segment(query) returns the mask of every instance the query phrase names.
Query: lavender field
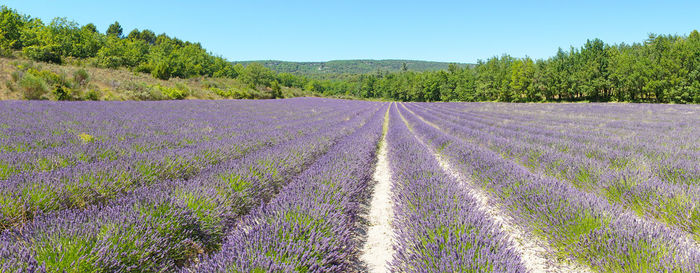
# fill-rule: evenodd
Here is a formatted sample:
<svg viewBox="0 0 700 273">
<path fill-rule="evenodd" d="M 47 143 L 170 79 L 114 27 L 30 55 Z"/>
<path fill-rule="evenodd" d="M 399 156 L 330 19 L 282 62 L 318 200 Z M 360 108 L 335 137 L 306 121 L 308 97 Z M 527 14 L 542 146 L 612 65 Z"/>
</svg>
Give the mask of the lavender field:
<svg viewBox="0 0 700 273">
<path fill-rule="evenodd" d="M 700 272 L 700 106 L 688 105 L 613 104 L 406 103 L 353 101 L 313 98 L 256 101 L 76 102 L 0 101 L 0 272 Z"/>
</svg>

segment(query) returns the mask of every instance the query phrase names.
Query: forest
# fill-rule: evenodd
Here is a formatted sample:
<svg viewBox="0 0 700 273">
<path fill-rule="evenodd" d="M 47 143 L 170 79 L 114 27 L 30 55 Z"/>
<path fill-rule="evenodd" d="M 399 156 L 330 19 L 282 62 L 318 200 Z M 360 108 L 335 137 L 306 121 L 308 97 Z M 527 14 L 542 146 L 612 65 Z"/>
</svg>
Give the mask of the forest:
<svg viewBox="0 0 700 273">
<path fill-rule="evenodd" d="M 256 62 L 279 73 L 289 73 L 300 76 L 306 76 L 313 79 L 342 79 L 348 75 L 374 73 L 378 71 L 383 72 L 390 72 L 413 71 L 418 72 L 446 70 L 450 63 L 448 62 L 442 62 L 411 60 L 396 59 L 382 60 L 361 59 L 359 60 L 334 60 L 323 62 L 296 62 L 273 60 L 243 61 L 236 61 L 235 64 L 240 63 L 245 65 Z M 469 64 L 459 63 L 460 66 L 465 66 Z"/>
<path fill-rule="evenodd" d="M 37 61 L 61 64 L 66 63 L 108 68 L 125 68 L 137 73 L 147 73 L 158 79 L 208 77 L 235 78 L 255 88 L 279 90 L 280 86 L 299 88 L 321 95 L 408 101 L 473 101 L 540 102 L 569 101 L 675 103 L 700 103 L 700 33 L 695 29 L 687 35 L 650 35 L 642 42 L 630 44 L 609 44 L 599 39 L 590 39 L 580 48 L 559 49 L 552 57 L 545 59 L 518 58 L 506 54 L 489 58 L 468 66 L 452 64 L 445 70 L 419 72 L 407 70 L 405 66 L 398 72 L 378 70 L 371 73 L 349 73 L 328 79 L 271 70 L 259 63 L 235 64 L 204 49 L 201 44 L 185 41 L 163 34 L 156 35 L 153 31 L 135 29 L 126 34 L 118 22 L 113 23 L 104 33 L 99 32 L 94 24 L 81 25 L 66 18 L 56 18 L 47 24 L 40 20 L 3 6 L 0 13 L 0 56 L 11 58 L 21 57 Z"/>
</svg>

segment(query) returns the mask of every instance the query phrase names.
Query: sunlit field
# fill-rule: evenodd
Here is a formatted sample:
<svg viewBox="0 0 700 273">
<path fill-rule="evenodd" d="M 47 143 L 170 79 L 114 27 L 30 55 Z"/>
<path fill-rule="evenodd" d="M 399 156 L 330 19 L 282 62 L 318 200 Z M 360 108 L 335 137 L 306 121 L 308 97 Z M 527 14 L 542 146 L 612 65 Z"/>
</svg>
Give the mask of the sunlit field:
<svg viewBox="0 0 700 273">
<path fill-rule="evenodd" d="M 700 268 L 700 107 L 692 105 L 444 103 L 397 103 L 300 98 L 263 101 L 95 102 L 3 101 L 0 105 L 0 262 L 3 272 L 350 272 L 366 270 L 363 255 L 377 239 L 386 241 L 388 268 L 394 272 L 447 272 L 477 270 L 481 272 L 532 272 L 548 268 L 560 271 L 637 272 L 697 272 Z M 384 237 L 372 237 L 373 193 L 384 182 L 390 213 Z"/>
</svg>

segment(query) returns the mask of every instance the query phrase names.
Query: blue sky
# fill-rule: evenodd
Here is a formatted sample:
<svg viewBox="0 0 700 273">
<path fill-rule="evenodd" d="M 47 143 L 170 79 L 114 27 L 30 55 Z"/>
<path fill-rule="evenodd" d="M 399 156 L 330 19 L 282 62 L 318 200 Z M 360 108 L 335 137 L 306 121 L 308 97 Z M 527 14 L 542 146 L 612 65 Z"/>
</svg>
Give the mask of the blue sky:
<svg viewBox="0 0 700 273">
<path fill-rule="evenodd" d="M 119 21 L 126 33 L 135 28 L 148 28 L 157 33 L 166 33 L 184 40 L 199 42 L 207 49 L 230 60 L 251 60 L 274 59 L 293 61 L 322 61 L 338 59 L 411 59 L 458 62 L 472 62 L 505 53 L 518 57 L 546 58 L 553 55 L 559 47 L 580 46 L 589 38 L 600 38 L 609 43 L 641 42 L 651 33 L 686 35 L 694 29 L 700 29 L 700 1 L 410 1 L 364 1 L 292 1 L 217 1 L 213 0 L 181 1 L 120 0 L 116 1 L 70 0 L 63 1 L 35 0 L 2 0 L 0 3 L 49 23 L 53 17 L 66 17 L 82 25 L 92 22 L 103 32 L 115 20 Z"/>
</svg>

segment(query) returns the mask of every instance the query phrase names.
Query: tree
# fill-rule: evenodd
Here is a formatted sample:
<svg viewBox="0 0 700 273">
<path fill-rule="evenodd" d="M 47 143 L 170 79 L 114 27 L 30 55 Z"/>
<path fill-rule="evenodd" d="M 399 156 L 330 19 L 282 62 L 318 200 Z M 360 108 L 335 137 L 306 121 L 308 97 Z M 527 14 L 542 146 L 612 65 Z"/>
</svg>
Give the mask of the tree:
<svg viewBox="0 0 700 273">
<path fill-rule="evenodd" d="M 528 56 L 526 58 L 514 61 L 511 73 L 511 78 L 509 86 L 512 96 L 512 101 L 520 102 L 527 99 L 531 101 L 536 99 L 533 93 L 534 88 L 532 85 L 532 80 L 534 76 L 535 70 L 534 62 Z"/>
<path fill-rule="evenodd" d="M 316 80 L 312 80 L 308 82 L 304 87 L 305 90 L 313 92 L 321 92 L 323 91 L 323 87 L 320 82 L 321 81 Z"/>
<path fill-rule="evenodd" d="M 91 23 L 89 23 L 87 24 L 81 28 L 83 30 L 87 32 L 96 33 L 98 32 L 96 26 L 93 24 Z"/>
<path fill-rule="evenodd" d="M 146 29 L 140 32 L 140 39 L 152 45 L 155 44 L 156 40 L 156 36 L 154 32 L 150 30 Z"/>
<path fill-rule="evenodd" d="M 141 32 L 137 29 L 133 29 L 127 36 L 127 38 L 133 40 L 140 39 Z"/>
<path fill-rule="evenodd" d="M 115 36 L 119 38 L 121 38 L 123 34 L 123 29 L 117 20 L 114 23 L 109 26 L 106 32 L 106 35 L 111 36 Z"/>
<path fill-rule="evenodd" d="M 248 84 L 253 87 L 260 85 L 269 87 L 271 83 L 274 78 L 274 72 L 266 67 L 259 63 L 250 63 L 244 68 L 242 73 L 239 74 L 239 78 L 244 82 Z"/>
<path fill-rule="evenodd" d="M 276 80 L 272 82 L 270 87 L 272 90 L 272 98 L 282 98 L 281 86 Z"/>
<path fill-rule="evenodd" d="M 10 9 L 5 6 L 2 6 L 0 12 L 0 49 L 8 50 L 13 49 L 19 49 L 23 46 L 20 39 L 21 37 L 21 30 L 24 24 L 23 18 L 14 10 Z"/>
</svg>

